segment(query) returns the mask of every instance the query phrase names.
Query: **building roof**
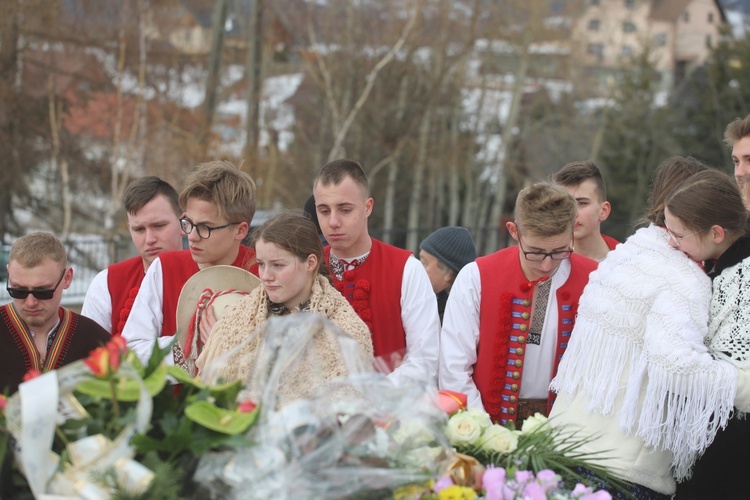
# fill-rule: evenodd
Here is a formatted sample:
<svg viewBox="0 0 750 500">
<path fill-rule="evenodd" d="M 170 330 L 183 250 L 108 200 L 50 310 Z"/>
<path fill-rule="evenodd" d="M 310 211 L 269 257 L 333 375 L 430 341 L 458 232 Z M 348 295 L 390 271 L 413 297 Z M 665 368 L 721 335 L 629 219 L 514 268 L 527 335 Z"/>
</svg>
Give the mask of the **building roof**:
<svg viewBox="0 0 750 500">
<path fill-rule="evenodd" d="M 652 6 L 650 16 L 651 19 L 659 21 L 675 21 L 685 10 L 691 2 L 693 0 L 652 0 Z M 715 0 L 714 3 L 719 11 L 722 21 L 726 21 L 726 17 L 723 9 L 719 1 Z"/>
</svg>

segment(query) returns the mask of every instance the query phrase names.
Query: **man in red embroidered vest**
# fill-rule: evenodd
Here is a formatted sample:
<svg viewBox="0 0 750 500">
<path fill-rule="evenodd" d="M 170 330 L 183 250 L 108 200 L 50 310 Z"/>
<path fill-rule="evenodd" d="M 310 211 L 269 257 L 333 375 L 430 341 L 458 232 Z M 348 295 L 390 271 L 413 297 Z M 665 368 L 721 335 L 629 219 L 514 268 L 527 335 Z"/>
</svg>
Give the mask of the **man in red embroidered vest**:
<svg viewBox="0 0 750 500">
<path fill-rule="evenodd" d="M 27 371 L 31 369 L 46 372 L 88 356 L 89 352 L 107 342 L 110 337 L 109 333 L 92 320 L 60 306 L 64 289 L 71 285 L 74 270 L 68 266 L 65 248 L 57 238 L 47 233 L 32 233 L 16 240 L 9 254 L 7 290 L 14 301 L 0 308 L 0 393 L 14 394 Z"/>
<path fill-rule="evenodd" d="M 325 249 L 325 258 L 333 277 L 334 284 L 343 294 L 370 329 L 377 364 L 382 371 L 392 371 L 389 378 L 397 383 L 408 378 L 435 383 L 439 346 L 439 318 L 434 294 L 424 267 L 409 251 L 397 248 L 370 237 L 368 230 L 368 218 L 372 212 L 374 202 L 370 195 L 368 180 L 360 164 L 355 161 L 340 159 L 331 162 L 324 166 L 316 177 L 313 188 L 318 220 L 329 245 Z"/>
<path fill-rule="evenodd" d="M 128 228 L 138 255 L 110 266 L 96 275 L 86 292 L 81 314 L 94 320 L 113 335 L 120 335 L 129 314 L 146 271 L 155 258 L 162 252 L 178 250 L 182 249 L 182 232 L 179 220 L 181 213 L 178 193 L 170 184 L 155 176 L 144 176 L 134 181 L 126 188 L 123 199 L 127 217 Z"/>
<path fill-rule="evenodd" d="M 538 183 L 520 191 L 515 206 L 515 222 L 507 222 L 508 233 L 519 244 L 480 258 L 464 267 L 457 277 L 447 304 L 441 336 L 439 379 L 440 388 L 468 394 L 468 406 L 483 408 L 497 422 L 516 421 L 538 411 L 546 414 L 550 406 L 549 385 L 567 345 L 573 326 L 579 297 L 597 262 L 573 253 L 573 229 L 576 218 L 577 202 L 563 187 L 547 183 Z"/>
<path fill-rule="evenodd" d="M 606 185 L 599 169 L 592 161 L 578 161 L 567 164 L 555 174 L 554 181 L 565 188 L 576 199 L 578 206 L 577 216 L 574 228 L 574 237 L 575 253 L 588 257 L 598 262 L 604 259 L 610 250 L 614 249 L 619 242 L 610 236 L 601 234 L 601 224 L 610 216 L 611 206 L 606 197 Z"/>
<path fill-rule="evenodd" d="M 255 212 L 255 183 L 249 175 L 227 161 L 213 161 L 201 165 L 186 179 L 186 185 L 180 194 L 179 200 L 185 214 L 180 220 L 183 231 L 188 235 L 189 249 L 162 253 L 153 262 L 146 273 L 122 333 L 130 348 L 145 362 L 150 357 L 155 341 L 163 348 L 169 345 L 176 331 L 176 313 L 179 296 L 183 286 L 189 278 L 201 269 L 216 265 L 232 265 L 246 269 L 257 275 L 254 251 L 240 244 L 247 234 Z M 206 340 L 215 319 L 210 309 L 202 318 L 200 328 L 202 337 Z M 174 357 L 168 356 L 166 360 L 169 364 L 183 362 L 181 351 L 178 346 L 174 350 Z"/>
</svg>

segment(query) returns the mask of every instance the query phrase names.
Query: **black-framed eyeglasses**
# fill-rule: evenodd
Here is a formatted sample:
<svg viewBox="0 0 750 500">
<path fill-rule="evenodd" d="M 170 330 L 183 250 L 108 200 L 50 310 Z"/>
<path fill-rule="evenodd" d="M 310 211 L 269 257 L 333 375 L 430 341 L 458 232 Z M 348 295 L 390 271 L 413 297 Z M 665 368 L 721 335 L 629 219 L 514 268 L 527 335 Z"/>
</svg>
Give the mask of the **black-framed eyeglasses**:
<svg viewBox="0 0 750 500">
<path fill-rule="evenodd" d="M 205 224 L 196 224 L 187 217 L 182 217 L 180 220 L 181 228 L 186 234 L 190 234 L 194 228 L 201 239 L 208 239 L 210 236 L 212 231 L 226 228 L 235 225 L 240 224 L 240 222 L 231 222 L 224 225 L 212 227 Z"/>
<path fill-rule="evenodd" d="M 56 285 L 51 289 L 35 289 L 17 288 L 6 286 L 6 289 L 12 298 L 25 300 L 29 294 L 33 295 L 38 300 L 49 300 L 53 298 L 55 292 L 59 286 L 68 268 L 65 268 Z"/>
<path fill-rule="evenodd" d="M 529 252 L 525 251 L 521 242 L 521 235 L 518 231 L 518 240 L 519 246 L 526 260 L 534 262 L 542 262 L 548 257 L 552 260 L 559 261 L 568 259 L 574 251 L 571 244 L 571 249 L 562 251 L 548 252 Z M 571 242 L 572 244 L 572 234 L 571 236 Z"/>
</svg>

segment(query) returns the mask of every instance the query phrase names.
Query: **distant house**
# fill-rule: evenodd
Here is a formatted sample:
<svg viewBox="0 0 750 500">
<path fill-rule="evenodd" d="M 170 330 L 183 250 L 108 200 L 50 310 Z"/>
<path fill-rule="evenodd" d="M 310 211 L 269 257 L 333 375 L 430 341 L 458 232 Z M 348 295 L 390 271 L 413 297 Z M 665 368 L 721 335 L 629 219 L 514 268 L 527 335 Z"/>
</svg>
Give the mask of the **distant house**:
<svg viewBox="0 0 750 500">
<path fill-rule="evenodd" d="M 693 67 L 704 62 L 721 35 L 720 28 L 726 21 L 726 15 L 718 0 L 584 0 L 585 4 L 580 16 L 575 19 L 572 33 L 575 59 L 583 65 L 588 76 L 600 84 L 604 83 L 613 70 L 620 66 L 624 59 L 639 53 L 647 46 L 651 51 L 653 60 L 665 86 L 670 86 L 681 79 Z"/>
</svg>

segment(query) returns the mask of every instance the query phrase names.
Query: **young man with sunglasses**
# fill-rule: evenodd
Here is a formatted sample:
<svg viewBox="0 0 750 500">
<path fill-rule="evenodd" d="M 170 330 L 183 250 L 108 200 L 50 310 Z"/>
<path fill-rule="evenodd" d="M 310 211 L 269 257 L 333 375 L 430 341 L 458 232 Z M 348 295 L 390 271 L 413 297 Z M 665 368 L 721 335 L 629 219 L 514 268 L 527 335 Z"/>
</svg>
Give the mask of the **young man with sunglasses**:
<svg viewBox="0 0 750 500">
<path fill-rule="evenodd" d="M 88 288 L 81 313 L 97 322 L 113 335 L 120 335 L 132 308 L 133 303 L 147 269 L 157 256 L 164 252 L 182 250 L 182 232 L 179 219 L 182 212 L 179 205 L 179 195 L 170 184 L 156 176 L 144 176 L 130 183 L 124 193 L 123 199 L 127 217 L 128 228 L 138 255 L 129 259 L 111 265 L 96 276 Z"/>
<path fill-rule="evenodd" d="M 89 352 L 107 342 L 111 335 L 94 321 L 60 306 L 63 290 L 69 287 L 73 278 L 73 269 L 67 266 L 67 257 L 65 249 L 61 242 L 51 234 L 38 232 L 21 237 L 13 245 L 9 254 L 7 290 L 13 301 L 0 308 L 0 393 L 14 394 L 25 375 L 30 369 L 46 372 L 88 356 Z"/>
<path fill-rule="evenodd" d="M 247 234 L 255 212 L 255 184 L 251 177 L 229 162 L 223 161 L 214 161 L 200 165 L 188 178 L 179 198 L 184 214 L 180 221 L 183 231 L 187 234 L 189 249 L 162 253 L 152 263 L 145 275 L 122 333 L 130 348 L 145 362 L 150 357 L 155 341 L 163 348 L 170 344 L 177 329 L 176 320 L 177 303 L 184 283 L 201 269 L 217 265 L 231 265 L 249 270 L 252 274 L 258 275 L 254 251 L 241 243 Z M 201 338 L 206 338 L 215 319 L 210 311 L 201 318 Z M 182 352 L 176 343 L 173 357 L 167 357 L 167 363 L 183 364 Z"/>
<path fill-rule="evenodd" d="M 506 223 L 509 234 L 519 244 L 480 258 L 464 267 L 456 278 L 447 304 L 441 336 L 439 379 L 440 388 L 466 393 L 469 406 L 484 409 L 495 422 L 505 423 L 510 420 L 519 425 L 523 419 L 538 412 L 546 415 L 551 406 L 548 387 L 567 345 L 573 327 L 579 297 L 597 263 L 590 259 L 573 253 L 573 233 L 578 203 L 563 187 L 548 183 L 537 183 L 520 191 L 515 204 L 515 221 Z"/>
</svg>

